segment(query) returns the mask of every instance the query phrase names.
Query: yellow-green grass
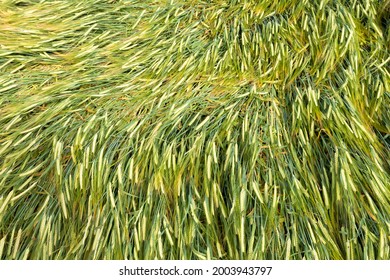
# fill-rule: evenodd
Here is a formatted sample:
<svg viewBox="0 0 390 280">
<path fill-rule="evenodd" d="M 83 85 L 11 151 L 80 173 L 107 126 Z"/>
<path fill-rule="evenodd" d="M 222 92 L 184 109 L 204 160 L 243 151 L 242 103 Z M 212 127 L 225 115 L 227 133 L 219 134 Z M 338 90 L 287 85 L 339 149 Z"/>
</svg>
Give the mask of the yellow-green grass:
<svg viewBox="0 0 390 280">
<path fill-rule="evenodd" d="M 0 259 L 390 259 L 390 113 L 388 28 L 385 23 L 384 1 L 356 0 L 281 0 L 160 1 L 142 0 L 29 1 L 1 0 L 0 5 Z"/>
</svg>

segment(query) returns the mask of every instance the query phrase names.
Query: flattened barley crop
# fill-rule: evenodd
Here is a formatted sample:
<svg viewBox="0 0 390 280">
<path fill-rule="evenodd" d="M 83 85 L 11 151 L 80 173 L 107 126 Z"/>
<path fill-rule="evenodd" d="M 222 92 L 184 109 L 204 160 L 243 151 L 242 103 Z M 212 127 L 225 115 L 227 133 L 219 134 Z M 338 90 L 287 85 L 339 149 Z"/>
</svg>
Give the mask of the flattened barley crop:
<svg viewBox="0 0 390 280">
<path fill-rule="evenodd" d="M 269 0 L 161 1 L 144 0 L 92 1 L 34 1 L 2 0 L 0 4 L 0 259 L 390 259 L 390 174 L 389 11 L 384 1 L 357 0 L 319 1 L 298 0 L 280 1 Z"/>
</svg>

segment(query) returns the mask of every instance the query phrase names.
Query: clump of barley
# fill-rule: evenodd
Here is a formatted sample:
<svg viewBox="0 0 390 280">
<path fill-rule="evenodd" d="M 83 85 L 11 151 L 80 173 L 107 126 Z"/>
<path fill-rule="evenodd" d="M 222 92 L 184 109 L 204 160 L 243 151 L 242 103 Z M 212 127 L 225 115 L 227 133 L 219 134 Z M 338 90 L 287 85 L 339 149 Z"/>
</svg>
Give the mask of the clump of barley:
<svg viewBox="0 0 390 280">
<path fill-rule="evenodd" d="M 388 18 L 381 1 L 236 0 L 184 1 L 121 0 L 117 1 L 29 1 L 5 0 L 0 3 L 0 259 L 390 259 L 390 113 L 388 28 L 382 19 Z"/>
</svg>

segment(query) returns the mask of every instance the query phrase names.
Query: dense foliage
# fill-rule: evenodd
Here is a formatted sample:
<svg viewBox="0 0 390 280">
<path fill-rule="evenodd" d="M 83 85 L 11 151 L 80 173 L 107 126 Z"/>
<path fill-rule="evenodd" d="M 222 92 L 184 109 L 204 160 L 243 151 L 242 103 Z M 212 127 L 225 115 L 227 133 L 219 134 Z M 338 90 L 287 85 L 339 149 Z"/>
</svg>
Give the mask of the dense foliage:
<svg viewBox="0 0 390 280">
<path fill-rule="evenodd" d="M 0 4 L 0 259 L 390 259 L 390 104 L 388 27 L 382 1 L 358 0 L 260 0 L 165 1 L 139 0 L 32 1 L 2 0 Z"/>
</svg>

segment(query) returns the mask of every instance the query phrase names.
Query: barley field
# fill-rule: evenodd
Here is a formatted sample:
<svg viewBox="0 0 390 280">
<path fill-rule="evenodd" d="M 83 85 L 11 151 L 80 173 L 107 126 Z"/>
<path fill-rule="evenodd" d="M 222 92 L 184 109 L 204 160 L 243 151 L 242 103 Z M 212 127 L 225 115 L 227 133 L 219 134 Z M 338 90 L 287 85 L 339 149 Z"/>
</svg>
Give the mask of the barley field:
<svg viewBox="0 0 390 280">
<path fill-rule="evenodd" d="M 256 259 L 390 259 L 390 88 L 389 1 L 369 0 L 209 0 L 169 1 L 147 0 L 53 0 L 0 0 L 0 259 Z"/>
</svg>

